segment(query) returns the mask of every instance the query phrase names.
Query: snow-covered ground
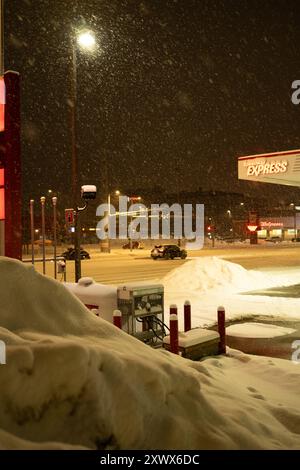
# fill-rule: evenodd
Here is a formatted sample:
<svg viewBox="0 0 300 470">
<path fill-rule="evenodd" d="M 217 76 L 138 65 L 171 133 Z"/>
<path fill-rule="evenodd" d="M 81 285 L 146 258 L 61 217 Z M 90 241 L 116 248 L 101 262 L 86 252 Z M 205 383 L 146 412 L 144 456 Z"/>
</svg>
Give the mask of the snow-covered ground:
<svg viewBox="0 0 300 470">
<path fill-rule="evenodd" d="M 7 345 L 7 363 L 0 365 L 0 448 L 69 448 L 76 446 L 94 449 L 295 449 L 300 447 L 300 399 L 299 395 L 300 367 L 290 361 L 252 356 L 230 350 L 227 356 L 209 358 L 201 362 L 192 362 L 162 350 L 154 350 L 92 314 L 62 285 L 35 272 L 33 268 L 11 260 L 0 258 L 0 337 Z"/>
<path fill-rule="evenodd" d="M 292 333 L 296 333 L 297 330 L 280 326 L 255 322 L 246 322 L 228 326 L 226 329 L 226 336 L 245 338 L 276 338 L 282 336 L 291 335 Z"/>
<path fill-rule="evenodd" d="M 225 306 L 227 320 L 255 315 L 268 315 L 280 317 L 292 317 L 300 319 L 300 299 L 280 298 L 261 296 L 243 295 L 241 293 L 262 289 L 287 285 L 299 284 L 300 276 L 300 269 L 282 270 L 277 270 L 273 272 L 261 272 L 253 270 L 248 270 L 237 264 L 215 257 L 201 257 L 192 259 L 169 273 L 164 277 L 163 281 L 165 288 L 166 321 L 168 321 L 168 306 L 175 303 L 178 307 L 180 327 L 183 328 L 183 304 L 188 299 L 192 305 L 192 327 L 210 325 L 216 321 L 218 305 Z"/>
</svg>

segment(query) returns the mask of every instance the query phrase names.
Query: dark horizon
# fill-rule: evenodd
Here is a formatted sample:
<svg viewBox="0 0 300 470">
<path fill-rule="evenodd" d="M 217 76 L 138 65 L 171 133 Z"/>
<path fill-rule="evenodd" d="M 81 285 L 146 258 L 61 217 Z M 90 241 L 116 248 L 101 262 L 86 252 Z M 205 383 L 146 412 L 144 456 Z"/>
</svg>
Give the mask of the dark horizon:
<svg viewBox="0 0 300 470">
<path fill-rule="evenodd" d="M 292 198 L 298 194 L 295 188 L 239 182 L 237 178 L 237 157 L 242 155 L 300 148 L 300 108 L 291 104 L 291 83 L 299 77 L 299 53 L 297 47 L 300 37 L 298 23 L 300 4 L 295 0 L 281 1 L 269 0 L 263 3 L 257 0 L 244 0 L 238 3 L 232 0 L 103 1 L 87 0 L 84 4 L 54 0 L 11 0 L 5 4 L 5 68 L 19 71 L 22 78 L 22 123 L 23 183 L 25 199 L 39 196 L 49 188 L 71 194 L 70 93 L 70 28 L 87 24 L 95 33 L 99 47 L 96 55 L 88 57 L 78 51 L 78 104 L 77 109 L 78 153 L 82 183 L 97 184 L 100 197 L 117 188 L 162 186 L 169 193 L 171 188 L 194 191 L 198 188 L 252 193 L 272 198 Z"/>
</svg>

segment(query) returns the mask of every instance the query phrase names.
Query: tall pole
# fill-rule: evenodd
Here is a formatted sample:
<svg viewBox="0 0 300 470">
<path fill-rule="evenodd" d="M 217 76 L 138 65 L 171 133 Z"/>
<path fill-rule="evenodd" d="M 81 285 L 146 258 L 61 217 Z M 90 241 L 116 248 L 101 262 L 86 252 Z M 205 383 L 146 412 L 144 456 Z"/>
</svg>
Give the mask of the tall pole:
<svg viewBox="0 0 300 470">
<path fill-rule="evenodd" d="M 133 218 L 132 217 L 132 212 L 129 207 L 130 215 L 130 219 L 128 220 L 130 220 L 129 224 L 130 228 L 129 234 L 130 238 L 130 251 L 131 253 L 133 248 L 132 239 L 132 232 L 131 234 L 132 222 Z M 129 198 L 130 202 L 130 205 L 132 205 L 133 200 L 131 199 L 133 198 Z"/>
<path fill-rule="evenodd" d="M 31 238 L 31 247 L 32 261 L 33 266 L 35 261 L 34 258 L 35 257 L 34 250 L 34 201 L 32 198 L 30 201 L 30 220 Z"/>
<path fill-rule="evenodd" d="M 81 276 L 80 242 L 80 233 L 81 229 L 80 225 L 78 207 L 78 195 L 79 191 L 78 178 L 78 159 L 76 129 L 77 93 L 77 59 L 76 38 L 74 34 L 71 35 L 72 47 L 72 59 L 71 82 L 71 134 L 72 140 L 71 144 L 72 150 L 72 189 L 73 207 L 75 212 L 74 235 L 75 263 L 75 282 L 78 282 Z"/>
<path fill-rule="evenodd" d="M 53 209 L 53 225 L 54 243 L 54 278 L 57 279 L 57 197 L 53 197 L 52 199 Z"/>
<path fill-rule="evenodd" d="M 108 253 L 112 252 L 111 251 L 110 242 L 110 212 L 111 196 L 109 192 L 108 197 Z"/>
<path fill-rule="evenodd" d="M 43 274 L 46 274 L 46 265 L 45 246 L 45 202 L 46 198 L 45 197 L 41 197 L 41 201 L 42 217 L 42 244 L 43 262 Z"/>
<path fill-rule="evenodd" d="M 71 79 L 71 101 L 70 105 L 71 113 L 71 141 L 72 163 L 72 193 L 74 208 L 76 210 L 78 203 L 78 155 L 77 150 L 76 127 L 76 119 L 77 97 L 77 62 L 76 47 L 76 43 L 74 35 L 72 35 L 72 56 Z"/>
</svg>

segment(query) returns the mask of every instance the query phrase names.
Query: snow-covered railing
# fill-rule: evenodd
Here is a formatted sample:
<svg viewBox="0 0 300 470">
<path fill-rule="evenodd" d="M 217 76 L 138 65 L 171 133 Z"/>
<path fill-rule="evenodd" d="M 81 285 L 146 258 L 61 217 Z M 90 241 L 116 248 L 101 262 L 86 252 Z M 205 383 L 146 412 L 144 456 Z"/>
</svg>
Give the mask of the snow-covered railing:
<svg viewBox="0 0 300 470">
<path fill-rule="evenodd" d="M 184 332 L 178 332 L 178 323 L 177 306 L 173 304 L 170 308 L 170 335 L 166 336 L 163 341 L 164 348 L 175 354 L 179 354 L 184 357 L 196 360 L 204 356 L 222 354 L 226 353 L 225 313 L 224 307 L 218 307 L 217 313 L 218 319 L 218 332 L 211 330 L 200 328 L 191 329 L 191 307 L 190 302 L 186 301 L 184 305 Z"/>
</svg>

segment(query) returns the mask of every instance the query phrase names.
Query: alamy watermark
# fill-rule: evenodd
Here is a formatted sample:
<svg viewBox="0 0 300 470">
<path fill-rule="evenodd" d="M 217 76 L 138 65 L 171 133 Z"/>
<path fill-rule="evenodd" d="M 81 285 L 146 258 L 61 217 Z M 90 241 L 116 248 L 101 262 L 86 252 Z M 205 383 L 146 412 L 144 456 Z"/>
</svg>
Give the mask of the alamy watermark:
<svg viewBox="0 0 300 470">
<path fill-rule="evenodd" d="M 119 196 L 119 206 L 117 210 L 112 204 L 108 205 L 107 203 L 99 205 L 96 212 L 97 217 L 102 217 L 97 225 L 96 230 L 97 237 L 101 240 L 110 239 L 130 239 L 135 240 L 144 239 L 152 239 L 156 240 L 173 238 L 179 240 L 186 239 L 186 249 L 201 249 L 204 244 L 204 204 L 187 204 L 181 205 L 177 203 L 172 204 L 171 206 L 165 203 L 161 204 L 151 204 L 150 208 L 140 203 L 136 203 L 129 205 L 130 199 L 126 196 Z"/>
<path fill-rule="evenodd" d="M 292 360 L 294 364 L 300 364 L 300 340 L 294 340 L 292 344 L 291 348 L 296 350 L 292 353 L 291 361 Z"/>
<path fill-rule="evenodd" d="M 6 343 L 5 345 L 4 341 L 0 340 L 0 365 L 2 365 L 6 364 Z"/>
<path fill-rule="evenodd" d="M 300 103 L 300 80 L 294 80 L 292 84 L 292 89 L 295 90 L 292 94 L 291 99 L 292 103 L 295 105 L 299 105 Z"/>
</svg>

